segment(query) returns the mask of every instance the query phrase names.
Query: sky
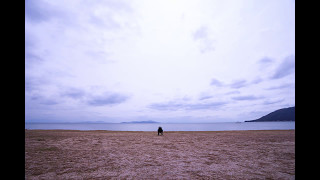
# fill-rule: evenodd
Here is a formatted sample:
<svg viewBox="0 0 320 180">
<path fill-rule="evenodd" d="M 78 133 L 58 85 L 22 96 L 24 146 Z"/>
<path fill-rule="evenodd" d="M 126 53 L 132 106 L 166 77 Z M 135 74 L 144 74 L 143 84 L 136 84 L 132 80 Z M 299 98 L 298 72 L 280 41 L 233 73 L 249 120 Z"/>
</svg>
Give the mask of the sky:
<svg viewBox="0 0 320 180">
<path fill-rule="evenodd" d="M 277 109 L 295 106 L 295 0 L 168 0 L 67 0 L 26 0 L 25 5 L 25 122 L 102 122 L 115 123 L 133 121 L 157 121 L 163 123 L 198 123 L 233 122 L 257 119 Z"/>
</svg>

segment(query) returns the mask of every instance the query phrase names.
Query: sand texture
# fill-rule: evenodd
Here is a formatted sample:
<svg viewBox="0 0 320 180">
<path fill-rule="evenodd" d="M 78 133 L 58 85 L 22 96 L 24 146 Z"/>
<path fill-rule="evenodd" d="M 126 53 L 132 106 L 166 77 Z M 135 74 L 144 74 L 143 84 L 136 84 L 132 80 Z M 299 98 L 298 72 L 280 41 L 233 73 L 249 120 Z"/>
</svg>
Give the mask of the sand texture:
<svg viewBox="0 0 320 180">
<path fill-rule="evenodd" d="M 271 131 L 232 131 L 210 132 L 164 132 L 164 136 L 157 136 L 157 132 L 124 132 L 102 131 L 78 131 L 56 130 L 25 130 L 25 179 L 295 179 L 295 130 Z"/>
</svg>

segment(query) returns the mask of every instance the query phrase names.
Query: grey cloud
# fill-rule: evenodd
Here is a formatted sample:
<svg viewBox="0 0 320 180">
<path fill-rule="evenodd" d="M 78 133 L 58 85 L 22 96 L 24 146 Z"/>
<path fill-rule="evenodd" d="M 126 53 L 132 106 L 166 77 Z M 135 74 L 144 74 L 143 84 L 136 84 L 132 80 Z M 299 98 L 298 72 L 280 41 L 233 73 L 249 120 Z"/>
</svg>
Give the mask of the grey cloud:
<svg viewBox="0 0 320 180">
<path fill-rule="evenodd" d="M 61 93 L 62 96 L 65 97 L 69 97 L 74 99 L 78 99 L 84 97 L 86 94 L 86 92 L 80 89 L 75 88 L 71 88 L 67 90 L 66 91 Z"/>
<path fill-rule="evenodd" d="M 28 32 L 26 28 L 25 35 L 25 51 L 28 52 L 35 46 L 35 38 L 32 33 Z"/>
<path fill-rule="evenodd" d="M 25 90 L 26 92 L 30 92 L 35 91 L 40 89 L 40 87 L 41 87 L 48 84 L 49 82 L 49 80 L 44 77 L 33 77 L 29 75 L 28 76 L 28 72 L 26 69 L 25 78 Z"/>
<path fill-rule="evenodd" d="M 236 94 L 240 94 L 240 91 L 239 91 L 235 90 L 237 91 L 232 91 L 225 93 L 225 95 Z"/>
<path fill-rule="evenodd" d="M 25 32 L 25 63 L 26 67 L 32 66 L 34 63 L 38 63 L 43 62 L 44 59 L 38 54 L 34 52 L 39 48 L 36 47 L 37 41 L 37 40 L 33 34 L 29 32 Z"/>
<path fill-rule="evenodd" d="M 41 1 L 37 0 L 29 0 L 25 1 L 25 14 L 26 18 L 30 19 L 31 21 L 38 22 L 44 21 L 49 19 L 50 17 L 48 13 L 47 13 L 45 9 L 46 5 Z"/>
<path fill-rule="evenodd" d="M 266 88 L 266 90 L 275 90 L 289 88 L 294 88 L 295 85 L 294 84 L 284 83 L 286 84 L 282 84 L 277 86 L 273 86 L 269 88 Z"/>
<path fill-rule="evenodd" d="M 250 82 L 249 82 L 246 80 L 245 79 L 235 80 L 231 83 L 230 84 L 226 84 L 218 80 L 213 78 L 211 81 L 210 85 L 212 86 L 221 87 L 229 87 L 233 89 L 239 89 L 243 87 L 246 87 L 252 85 L 261 83 L 263 80 L 262 78 L 258 77 L 256 78 Z"/>
<path fill-rule="evenodd" d="M 40 64 L 44 62 L 44 59 L 41 57 L 33 53 L 27 52 L 26 50 L 25 55 L 25 67 L 27 70 L 28 71 L 33 71 L 31 70 L 32 68 L 33 67 Z"/>
<path fill-rule="evenodd" d="M 212 110 L 215 109 L 219 108 L 224 105 L 228 103 L 224 102 L 211 102 L 213 103 L 209 103 L 199 104 L 201 103 L 195 104 L 191 104 L 186 106 L 186 109 L 189 110 L 193 110 L 208 109 Z"/>
<path fill-rule="evenodd" d="M 199 100 L 204 100 L 212 98 L 214 96 L 208 95 L 201 95 L 203 96 L 199 97 Z"/>
<path fill-rule="evenodd" d="M 59 103 L 58 99 L 51 97 L 50 98 L 42 96 L 43 95 L 32 95 L 28 97 L 31 98 L 29 99 L 43 105 L 54 105 L 59 104 Z"/>
<path fill-rule="evenodd" d="M 154 103 L 150 105 L 149 104 L 149 108 L 159 110 L 171 110 L 176 111 L 174 110 L 184 109 L 184 105 L 180 103 L 169 102 L 167 103 Z"/>
<path fill-rule="evenodd" d="M 268 100 L 263 102 L 264 105 L 267 105 L 279 103 L 284 101 L 284 99 L 279 99 L 281 100 Z"/>
<path fill-rule="evenodd" d="M 273 59 L 272 59 L 268 57 L 264 57 L 258 61 L 258 63 L 264 65 L 269 64 L 273 62 Z"/>
<path fill-rule="evenodd" d="M 25 92 L 30 92 L 34 90 L 35 88 L 35 84 L 33 80 L 32 79 L 32 78 L 25 77 Z"/>
<path fill-rule="evenodd" d="M 294 55 L 290 55 L 289 57 L 288 55 L 278 67 L 275 72 L 271 78 L 272 79 L 279 79 L 289 75 L 295 72 L 295 57 Z"/>
<path fill-rule="evenodd" d="M 169 110 L 176 111 L 174 110 L 184 109 L 186 108 L 188 103 L 191 99 L 190 97 L 186 96 L 185 96 L 181 98 L 176 98 L 173 100 L 168 102 L 162 103 L 154 103 L 149 105 L 148 107 L 152 109 L 161 110 Z"/>
<path fill-rule="evenodd" d="M 113 93 L 109 94 L 110 93 L 105 93 L 105 94 L 101 96 L 97 96 L 93 97 L 89 100 L 87 102 L 88 105 L 97 106 L 113 105 L 122 103 L 128 100 L 129 98 L 129 96 L 117 93 Z"/>
<path fill-rule="evenodd" d="M 168 102 L 166 103 L 155 103 L 150 105 L 149 108 L 157 110 L 171 111 L 182 110 L 201 110 L 205 109 L 212 110 L 217 109 L 221 107 L 226 104 L 228 103 L 226 102 L 219 102 L 203 103 L 187 104 L 172 102 Z"/>
<path fill-rule="evenodd" d="M 223 83 L 220 81 L 216 79 L 212 79 L 210 85 L 219 87 L 223 86 Z"/>
<path fill-rule="evenodd" d="M 210 85 L 212 86 L 221 87 L 229 87 L 233 89 L 241 89 L 239 88 L 246 87 L 252 85 L 261 83 L 263 80 L 262 78 L 258 77 L 257 78 L 251 81 L 252 82 L 247 82 L 247 80 L 243 79 L 238 80 L 234 80 L 232 83 L 228 84 L 226 84 L 218 80 L 213 78 L 211 81 Z"/>
<path fill-rule="evenodd" d="M 259 77 L 258 77 L 252 81 L 252 84 L 258 84 L 264 80 Z"/>
<path fill-rule="evenodd" d="M 38 62 L 43 61 L 42 58 L 35 54 L 34 53 L 26 52 L 25 55 L 25 59 L 27 63 L 30 61 L 37 61 Z"/>
<path fill-rule="evenodd" d="M 40 100 L 40 104 L 49 105 L 54 105 L 59 104 L 59 102 L 55 100 L 51 99 L 45 99 L 41 101 Z"/>
<path fill-rule="evenodd" d="M 248 85 L 246 80 L 237 80 L 232 83 L 230 85 L 231 88 L 238 89 L 244 87 Z"/>
<path fill-rule="evenodd" d="M 243 101 L 247 101 L 250 100 L 248 101 L 261 99 L 264 97 L 257 97 L 252 95 L 248 95 L 246 96 L 238 96 L 231 98 L 234 100 Z"/>
<path fill-rule="evenodd" d="M 61 11 L 59 9 L 55 8 L 49 4 L 43 1 L 37 0 L 28 0 L 26 1 L 25 2 L 25 13 L 26 19 L 31 20 L 29 21 L 39 23 L 43 21 L 47 21 L 51 19 L 51 18 L 58 17 L 65 18 L 65 14 Z"/>
</svg>

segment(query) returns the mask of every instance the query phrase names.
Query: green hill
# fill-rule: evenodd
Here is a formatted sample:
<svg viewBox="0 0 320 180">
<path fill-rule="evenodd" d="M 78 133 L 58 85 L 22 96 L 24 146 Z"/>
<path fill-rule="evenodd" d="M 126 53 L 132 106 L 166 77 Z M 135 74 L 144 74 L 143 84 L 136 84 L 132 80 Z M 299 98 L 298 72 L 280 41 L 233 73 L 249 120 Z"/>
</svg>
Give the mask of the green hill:
<svg viewBox="0 0 320 180">
<path fill-rule="evenodd" d="M 280 121 L 295 121 L 295 107 L 288 107 L 290 108 L 285 108 L 277 110 L 266 115 L 261 117 L 261 118 L 255 120 L 245 121 L 246 122 L 263 122 Z"/>
</svg>

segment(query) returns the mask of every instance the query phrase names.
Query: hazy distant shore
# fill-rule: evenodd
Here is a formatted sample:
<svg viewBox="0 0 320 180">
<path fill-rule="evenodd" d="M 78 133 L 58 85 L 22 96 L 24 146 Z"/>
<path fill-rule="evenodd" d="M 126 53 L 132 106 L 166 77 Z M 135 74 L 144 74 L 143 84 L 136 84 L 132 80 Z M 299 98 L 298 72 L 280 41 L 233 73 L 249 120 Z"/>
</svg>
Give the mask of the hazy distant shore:
<svg viewBox="0 0 320 180">
<path fill-rule="evenodd" d="M 295 173 L 295 130 L 234 131 L 198 132 L 194 131 L 182 132 L 164 132 L 164 136 L 158 136 L 155 132 L 98 131 L 55 130 L 25 130 L 25 169 L 26 179 L 92 179 L 96 178 L 145 179 L 153 178 L 176 179 L 197 179 L 201 178 L 210 179 L 263 179 L 267 178 L 276 179 L 294 179 Z"/>
</svg>

